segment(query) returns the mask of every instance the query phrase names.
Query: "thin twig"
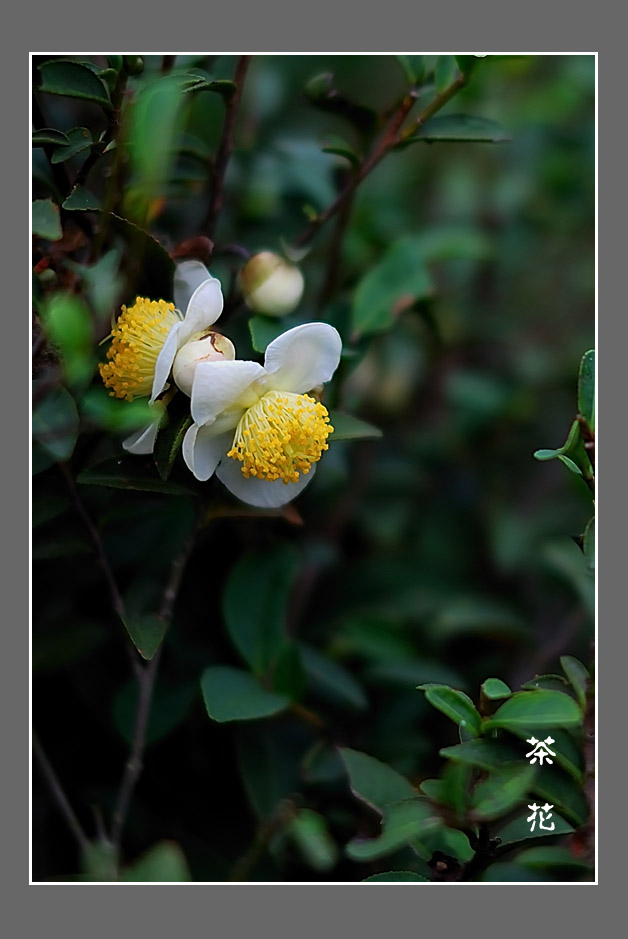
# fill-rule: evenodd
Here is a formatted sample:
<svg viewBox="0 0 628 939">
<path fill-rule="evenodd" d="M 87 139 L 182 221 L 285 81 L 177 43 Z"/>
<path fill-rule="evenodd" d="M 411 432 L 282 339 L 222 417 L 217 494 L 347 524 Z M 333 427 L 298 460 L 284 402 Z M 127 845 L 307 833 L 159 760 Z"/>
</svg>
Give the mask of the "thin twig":
<svg viewBox="0 0 628 939">
<path fill-rule="evenodd" d="M 233 133 L 246 76 L 251 59 L 251 55 L 243 55 L 238 58 L 234 77 L 235 89 L 226 107 L 226 112 L 220 141 L 213 169 L 211 199 L 205 226 L 208 236 L 212 238 L 224 201 L 224 178 L 233 146 Z"/>
<path fill-rule="evenodd" d="M 33 752 L 39 764 L 42 774 L 57 805 L 76 841 L 81 852 L 85 853 L 89 846 L 89 840 L 83 830 L 73 810 L 56 774 L 45 753 L 37 734 L 33 731 Z"/>
<path fill-rule="evenodd" d="M 133 792 L 142 772 L 148 725 L 153 694 L 163 644 L 160 645 L 152 659 L 144 666 L 139 666 L 137 675 L 138 679 L 139 693 L 131 750 L 124 768 L 113 818 L 111 840 L 117 856 L 119 852 L 121 839 Z M 172 564 L 170 576 L 164 592 L 159 612 L 160 617 L 168 629 L 172 616 L 174 606 L 186 564 L 192 552 L 198 528 L 196 524 L 180 553 Z"/>
</svg>

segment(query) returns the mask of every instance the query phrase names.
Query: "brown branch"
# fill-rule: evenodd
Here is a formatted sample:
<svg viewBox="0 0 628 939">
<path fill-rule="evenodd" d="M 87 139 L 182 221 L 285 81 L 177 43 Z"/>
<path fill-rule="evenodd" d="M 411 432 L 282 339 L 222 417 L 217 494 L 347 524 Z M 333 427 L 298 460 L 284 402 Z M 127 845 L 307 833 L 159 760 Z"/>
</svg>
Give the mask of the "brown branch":
<svg viewBox="0 0 628 939">
<path fill-rule="evenodd" d="M 212 193 L 205 227 L 210 238 L 212 237 L 224 202 L 224 178 L 233 146 L 233 137 L 235 124 L 244 85 L 251 58 L 251 55 L 242 55 L 238 58 L 234 78 L 235 88 L 233 94 L 227 104 L 222 133 L 212 173 Z"/>
<path fill-rule="evenodd" d="M 56 774 L 45 753 L 37 735 L 34 731 L 32 741 L 34 754 L 39 764 L 42 774 L 57 805 L 76 841 L 81 852 L 85 853 L 89 846 L 89 840 L 85 834 L 73 810 Z"/>
</svg>

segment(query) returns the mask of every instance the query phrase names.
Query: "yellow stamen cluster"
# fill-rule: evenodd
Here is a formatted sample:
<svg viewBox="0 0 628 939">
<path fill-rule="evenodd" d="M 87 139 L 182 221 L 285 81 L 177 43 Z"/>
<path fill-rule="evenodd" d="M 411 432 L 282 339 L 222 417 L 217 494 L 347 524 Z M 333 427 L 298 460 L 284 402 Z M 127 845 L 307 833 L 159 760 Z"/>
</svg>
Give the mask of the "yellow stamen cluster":
<svg viewBox="0 0 628 939">
<path fill-rule="evenodd" d="M 99 365 L 100 374 L 106 387 L 112 389 L 109 395 L 131 401 L 137 396 L 151 395 L 156 362 L 159 353 L 171 328 L 181 319 L 173 304 L 162 300 L 152 301 L 138 296 L 134 305 L 130 307 L 122 306 L 120 315 L 111 333 L 112 342 L 107 353 L 107 362 Z"/>
<path fill-rule="evenodd" d="M 318 461 L 323 451 L 328 449 L 327 438 L 333 431 L 326 408 L 310 396 L 285 392 L 269 391 L 245 412 L 236 429 L 232 448 L 226 455 L 243 463 L 241 470 L 245 478 L 254 477 L 271 481 L 281 479 L 286 483 L 297 482 L 300 473 L 307 474 L 312 464 Z"/>
</svg>

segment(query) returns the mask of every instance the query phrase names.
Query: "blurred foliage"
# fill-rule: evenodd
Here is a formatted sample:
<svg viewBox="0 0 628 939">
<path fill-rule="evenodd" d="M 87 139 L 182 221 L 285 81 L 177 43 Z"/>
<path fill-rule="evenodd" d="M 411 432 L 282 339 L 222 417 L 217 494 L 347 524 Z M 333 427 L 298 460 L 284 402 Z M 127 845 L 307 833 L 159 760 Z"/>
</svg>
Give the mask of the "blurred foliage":
<svg viewBox="0 0 628 939">
<path fill-rule="evenodd" d="M 594 524 L 590 522 L 594 420 L 592 354 L 579 363 L 594 341 L 594 56 L 254 56 L 246 80 L 224 182 L 224 206 L 210 231 L 215 166 L 236 85 L 234 56 L 34 56 L 33 157 L 33 714 L 37 731 L 91 844 L 80 858 L 37 768 L 33 780 L 33 878 L 143 881 L 590 880 L 589 756 L 594 588 Z M 150 457 L 122 456 L 121 438 L 146 423 L 146 401 L 122 402 L 108 397 L 94 370 L 114 315 L 137 295 L 171 300 L 174 258 L 199 257 L 222 282 L 227 306 L 220 324 L 242 358 L 256 358 L 274 336 L 293 325 L 320 319 L 337 327 L 345 342 L 342 363 L 325 394 L 339 431 L 308 489 L 285 511 L 244 508 L 213 480 L 199 485 L 178 458 L 160 473 Z M 468 78 L 439 114 L 431 117 L 367 175 L 342 211 L 296 255 L 307 285 L 299 308 L 282 322 L 248 314 L 237 294 L 237 273 L 247 252 L 292 248 L 359 169 L 408 87 L 416 84 L 417 114 L 463 74 Z M 168 570 L 200 518 L 201 526 L 163 643 L 149 722 L 143 770 L 124 832 L 122 858 L 113 857 L 106 837 L 139 706 L 124 647 L 129 638 L 151 660 L 165 633 L 157 615 Z M 556 740 L 556 765 L 534 768 L 525 760 L 526 738 L 534 733 Z M 530 833 L 528 802 L 552 803 L 556 830 Z M 98 544 L 122 595 L 126 616 L 113 609 Z"/>
</svg>

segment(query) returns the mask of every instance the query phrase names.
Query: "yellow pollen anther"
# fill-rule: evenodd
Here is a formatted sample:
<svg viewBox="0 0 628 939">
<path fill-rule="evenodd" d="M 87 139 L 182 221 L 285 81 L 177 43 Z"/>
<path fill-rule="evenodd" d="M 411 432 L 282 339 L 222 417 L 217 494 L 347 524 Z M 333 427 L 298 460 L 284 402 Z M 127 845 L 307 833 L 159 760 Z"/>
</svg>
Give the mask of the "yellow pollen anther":
<svg viewBox="0 0 628 939">
<path fill-rule="evenodd" d="M 326 408 L 309 395 L 274 391 L 269 391 L 244 413 L 236 429 L 232 447 L 226 456 L 241 461 L 244 478 L 254 477 L 271 481 L 281 479 L 285 484 L 298 481 L 300 473 L 306 474 L 310 471 L 311 465 L 319 460 L 323 451 L 328 449 L 327 438 L 333 431 Z"/>
<path fill-rule="evenodd" d="M 151 394 L 156 362 L 159 353 L 171 328 L 182 319 L 173 304 L 162 300 L 152 301 L 138 296 L 134 305 L 130 307 L 122 306 L 120 315 L 110 335 L 112 341 L 107 353 L 107 362 L 99 364 L 99 370 L 105 386 L 111 389 L 110 395 L 131 401 L 136 397 Z"/>
</svg>

